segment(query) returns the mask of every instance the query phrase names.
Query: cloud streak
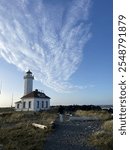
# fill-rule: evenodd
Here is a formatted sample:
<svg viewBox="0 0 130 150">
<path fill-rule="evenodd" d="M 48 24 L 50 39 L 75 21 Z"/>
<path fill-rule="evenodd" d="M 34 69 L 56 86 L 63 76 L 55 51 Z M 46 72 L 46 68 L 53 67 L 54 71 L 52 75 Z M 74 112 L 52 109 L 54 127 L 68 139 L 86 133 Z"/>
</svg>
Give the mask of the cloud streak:
<svg viewBox="0 0 130 150">
<path fill-rule="evenodd" d="M 13 0 L 9 1 L 5 0 L 1 0 L 0 3 L 0 56 L 4 58 L 7 62 L 15 65 L 23 71 L 31 69 L 35 76 L 37 80 L 39 80 L 45 85 L 53 89 L 58 92 L 68 91 L 73 89 L 78 88 L 82 89 L 82 86 L 72 85 L 69 81 L 70 77 L 76 72 L 82 59 L 83 51 L 84 47 L 91 35 L 89 31 L 90 27 L 88 20 L 89 11 L 90 5 L 90 0 L 68 0 L 64 1 L 58 0 L 50 0 L 48 3 L 48 0 L 37 0 L 39 1 L 31 0 Z"/>
</svg>

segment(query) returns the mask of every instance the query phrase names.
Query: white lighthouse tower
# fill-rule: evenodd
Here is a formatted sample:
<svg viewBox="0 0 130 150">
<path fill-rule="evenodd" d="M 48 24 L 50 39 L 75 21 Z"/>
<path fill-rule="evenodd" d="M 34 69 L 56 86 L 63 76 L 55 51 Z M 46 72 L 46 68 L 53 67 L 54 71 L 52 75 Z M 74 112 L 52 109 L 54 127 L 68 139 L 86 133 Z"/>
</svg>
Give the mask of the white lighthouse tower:
<svg viewBox="0 0 130 150">
<path fill-rule="evenodd" d="M 26 95 L 32 92 L 33 88 L 33 82 L 34 76 L 33 76 L 31 71 L 29 71 L 31 70 L 27 71 L 24 77 L 24 95 Z"/>
</svg>

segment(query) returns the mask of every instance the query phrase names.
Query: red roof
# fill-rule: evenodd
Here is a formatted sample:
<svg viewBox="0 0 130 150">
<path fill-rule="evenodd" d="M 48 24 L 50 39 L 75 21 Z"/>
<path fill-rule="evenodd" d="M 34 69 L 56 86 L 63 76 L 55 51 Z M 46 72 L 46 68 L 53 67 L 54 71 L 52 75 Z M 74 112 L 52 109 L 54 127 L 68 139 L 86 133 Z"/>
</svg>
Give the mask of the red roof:
<svg viewBox="0 0 130 150">
<path fill-rule="evenodd" d="M 37 90 L 33 91 L 32 92 L 28 94 L 23 96 L 22 98 L 21 96 L 21 99 L 28 98 L 46 98 L 50 99 L 50 97 L 48 97 L 45 93 L 41 92 L 40 92 Z"/>
<path fill-rule="evenodd" d="M 14 102 L 17 103 L 21 103 L 21 101 L 16 101 L 18 102 Z"/>
</svg>

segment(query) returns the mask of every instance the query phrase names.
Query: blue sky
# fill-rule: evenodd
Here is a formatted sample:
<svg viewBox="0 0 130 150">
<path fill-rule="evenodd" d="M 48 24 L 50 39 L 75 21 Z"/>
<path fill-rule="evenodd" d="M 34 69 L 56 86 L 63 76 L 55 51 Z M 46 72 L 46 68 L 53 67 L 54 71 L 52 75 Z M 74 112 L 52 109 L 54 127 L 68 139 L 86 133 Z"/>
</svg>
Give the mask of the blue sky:
<svg viewBox="0 0 130 150">
<path fill-rule="evenodd" d="M 34 74 L 36 80 L 34 82 L 34 89 L 38 88 L 44 91 L 47 95 L 51 97 L 51 105 L 60 104 L 97 104 L 112 104 L 112 0 L 103 1 L 105 0 L 96 1 L 98 0 L 51 0 L 49 1 L 45 0 L 33 1 L 35 0 L 20 1 L 16 0 L 8 1 L 1 0 L 0 3 L 0 79 L 2 82 L 2 91 L 0 97 L 0 106 L 10 106 L 11 102 L 12 92 L 14 101 L 18 101 L 22 95 L 23 97 L 23 80 L 24 70 L 31 69 Z"/>
</svg>

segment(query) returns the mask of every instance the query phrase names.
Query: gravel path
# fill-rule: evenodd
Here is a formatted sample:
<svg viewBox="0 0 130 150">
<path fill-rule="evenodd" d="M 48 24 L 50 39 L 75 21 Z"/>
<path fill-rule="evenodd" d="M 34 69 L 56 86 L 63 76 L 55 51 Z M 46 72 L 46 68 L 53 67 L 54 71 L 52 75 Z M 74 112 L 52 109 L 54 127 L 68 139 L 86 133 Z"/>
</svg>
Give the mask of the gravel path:
<svg viewBox="0 0 130 150">
<path fill-rule="evenodd" d="M 88 136 L 93 132 L 99 129 L 101 123 L 99 122 L 101 121 L 67 121 L 63 123 L 61 123 L 57 122 L 55 131 L 52 134 L 48 136 L 44 146 L 44 150 L 96 150 L 98 149 L 88 146 L 87 141 Z"/>
</svg>

